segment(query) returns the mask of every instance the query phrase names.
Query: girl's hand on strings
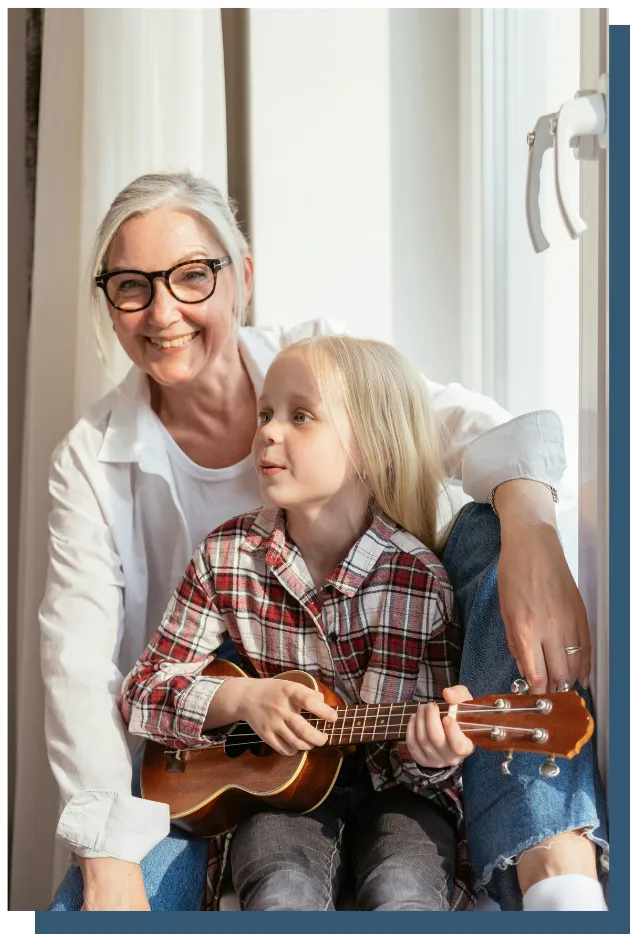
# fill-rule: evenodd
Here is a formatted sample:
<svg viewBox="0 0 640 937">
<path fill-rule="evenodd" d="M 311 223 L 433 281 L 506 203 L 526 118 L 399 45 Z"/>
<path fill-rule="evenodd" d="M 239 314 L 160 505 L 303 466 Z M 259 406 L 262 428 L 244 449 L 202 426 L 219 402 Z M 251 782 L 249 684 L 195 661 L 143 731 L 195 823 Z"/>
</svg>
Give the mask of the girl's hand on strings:
<svg viewBox="0 0 640 937">
<path fill-rule="evenodd" d="M 337 718 L 337 712 L 325 703 L 322 693 L 292 681 L 281 679 L 262 678 L 235 682 L 243 684 L 243 696 L 239 714 L 264 741 L 280 754 L 289 755 L 323 745 L 328 741 L 328 735 L 315 726 L 300 713 L 304 710 L 318 717 L 315 723 L 334 722 Z"/>
<path fill-rule="evenodd" d="M 406 743 L 411 756 L 418 765 L 429 768 L 441 768 L 458 765 L 462 760 L 473 752 L 475 747 L 471 741 L 463 732 L 455 719 L 447 715 L 441 718 L 443 708 L 437 703 L 428 703 L 419 707 L 418 713 L 410 717 L 407 729 Z M 443 694 L 446 703 L 463 703 L 473 700 L 466 686 L 458 685 L 444 689 Z"/>
</svg>

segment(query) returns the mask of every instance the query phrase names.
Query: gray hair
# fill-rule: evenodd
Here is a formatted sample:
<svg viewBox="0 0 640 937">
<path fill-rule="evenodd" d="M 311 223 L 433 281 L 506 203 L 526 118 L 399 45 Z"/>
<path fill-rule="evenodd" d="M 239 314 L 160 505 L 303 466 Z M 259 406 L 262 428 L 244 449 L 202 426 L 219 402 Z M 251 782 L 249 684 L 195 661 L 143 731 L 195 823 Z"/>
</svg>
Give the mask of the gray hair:
<svg viewBox="0 0 640 937">
<path fill-rule="evenodd" d="M 132 218 L 166 206 L 172 206 L 196 214 L 209 224 L 227 254 L 231 257 L 236 286 L 235 319 L 238 326 L 243 326 L 247 311 L 243 262 L 243 255 L 250 249 L 235 217 L 236 206 L 232 200 L 227 200 L 215 186 L 204 178 L 186 172 L 145 174 L 135 179 L 116 196 L 99 227 L 93 251 L 91 269 L 92 305 L 94 333 L 100 358 L 107 364 L 107 344 L 103 331 L 103 309 L 98 289 L 92 279 L 102 273 L 107 255 L 114 239 L 124 223 Z"/>
</svg>

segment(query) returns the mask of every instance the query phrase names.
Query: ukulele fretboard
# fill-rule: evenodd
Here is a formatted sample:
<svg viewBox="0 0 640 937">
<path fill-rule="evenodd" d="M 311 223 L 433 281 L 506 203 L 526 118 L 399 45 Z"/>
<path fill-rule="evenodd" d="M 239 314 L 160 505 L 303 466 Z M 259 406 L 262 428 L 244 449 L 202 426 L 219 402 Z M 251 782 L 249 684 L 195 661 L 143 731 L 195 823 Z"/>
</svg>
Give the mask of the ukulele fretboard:
<svg viewBox="0 0 640 937">
<path fill-rule="evenodd" d="M 417 712 L 418 704 L 413 702 L 395 704 L 355 705 L 335 708 L 339 718 L 333 724 L 310 714 L 305 714 L 311 724 L 329 736 L 328 745 L 335 746 L 399 739 L 405 736 L 410 716 Z"/>
</svg>

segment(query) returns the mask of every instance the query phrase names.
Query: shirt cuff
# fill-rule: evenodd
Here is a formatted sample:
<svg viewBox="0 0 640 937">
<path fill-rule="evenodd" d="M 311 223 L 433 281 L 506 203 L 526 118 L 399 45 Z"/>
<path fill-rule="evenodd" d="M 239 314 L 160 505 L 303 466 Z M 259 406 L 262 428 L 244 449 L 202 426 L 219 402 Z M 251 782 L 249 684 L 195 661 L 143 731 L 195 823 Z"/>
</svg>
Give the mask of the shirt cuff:
<svg viewBox="0 0 640 937">
<path fill-rule="evenodd" d="M 233 678 L 227 677 L 216 678 L 203 676 L 197 678 L 185 693 L 181 694 L 179 703 L 176 708 L 176 738 L 189 747 L 209 747 L 224 740 L 229 733 L 236 726 L 237 722 L 211 730 L 204 734 L 204 723 L 211 703 L 216 692 L 225 681 Z"/>
<path fill-rule="evenodd" d="M 56 832 L 57 839 L 78 856 L 85 858 L 111 857 L 139 863 L 147 853 L 168 835 L 170 827 L 170 812 L 167 804 L 146 800 L 126 794 L 103 790 L 85 790 L 73 796 L 63 810 Z"/>
<path fill-rule="evenodd" d="M 519 416 L 486 432 L 468 445 L 463 455 L 462 476 L 464 491 L 479 503 L 487 502 L 493 489 L 501 483 L 514 479 L 531 479 L 556 487 L 567 469 L 562 424 L 557 414 L 550 410 L 541 410 Z"/>
<path fill-rule="evenodd" d="M 400 781 L 402 775 L 409 780 L 414 788 L 431 788 L 439 785 L 443 782 L 448 780 L 461 771 L 460 765 L 449 766 L 442 768 L 429 768 L 417 764 L 410 754 L 406 743 L 399 742 L 395 748 L 398 770 L 396 770 L 396 780 Z"/>
</svg>

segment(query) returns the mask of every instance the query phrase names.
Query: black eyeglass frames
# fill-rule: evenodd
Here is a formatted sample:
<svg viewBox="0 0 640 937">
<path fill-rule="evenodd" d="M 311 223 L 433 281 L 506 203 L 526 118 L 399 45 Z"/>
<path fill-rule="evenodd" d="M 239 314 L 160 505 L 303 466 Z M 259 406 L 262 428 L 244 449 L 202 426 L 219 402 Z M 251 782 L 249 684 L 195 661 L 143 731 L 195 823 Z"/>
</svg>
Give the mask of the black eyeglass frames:
<svg viewBox="0 0 640 937">
<path fill-rule="evenodd" d="M 121 312 L 134 312 L 141 311 L 150 305 L 155 295 L 155 279 L 161 277 L 172 296 L 180 302 L 195 304 L 204 301 L 212 296 L 216 287 L 218 272 L 233 262 L 229 256 L 218 259 L 196 259 L 182 262 L 167 270 L 151 272 L 128 270 L 104 273 L 94 278 L 96 286 L 103 289 L 109 303 Z"/>
</svg>

